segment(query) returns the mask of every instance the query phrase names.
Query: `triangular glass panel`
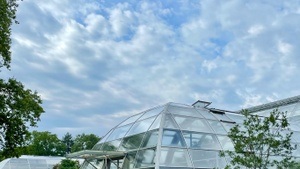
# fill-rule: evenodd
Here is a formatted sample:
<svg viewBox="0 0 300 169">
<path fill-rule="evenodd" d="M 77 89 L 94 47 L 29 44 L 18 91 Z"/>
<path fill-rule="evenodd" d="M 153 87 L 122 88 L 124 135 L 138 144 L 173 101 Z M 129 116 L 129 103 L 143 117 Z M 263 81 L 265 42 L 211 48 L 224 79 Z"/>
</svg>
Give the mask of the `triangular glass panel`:
<svg viewBox="0 0 300 169">
<path fill-rule="evenodd" d="M 199 150 L 190 150 L 191 155 L 193 163 L 195 168 L 225 168 L 226 164 L 226 159 L 219 156 L 219 151 L 215 151 Z"/>
<path fill-rule="evenodd" d="M 101 148 L 102 151 L 114 151 L 118 150 L 121 140 L 120 138 L 119 140 L 115 140 L 110 142 L 103 143 L 103 146 Z"/>
<path fill-rule="evenodd" d="M 179 147 L 186 147 L 186 145 L 181 132 L 178 130 L 174 130 L 164 129 L 163 133 L 162 142 L 162 146 Z"/>
<path fill-rule="evenodd" d="M 158 107 L 150 110 L 144 113 L 140 119 L 138 120 L 142 120 L 153 116 L 157 115 L 163 111 L 165 107 L 164 106 L 162 107 Z"/>
<path fill-rule="evenodd" d="M 173 119 L 171 114 L 166 114 L 165 117 L 164 122 L 164 126 L 163 124 L 164 128 L 178 129 L 178 126 Z"/>
<path fill-rule="evenodd" d="M 227 134 L 227 133 L 224 127 L 221 123 L 222 122 L 216 121 L 208 120 L 208 122 L 215 132 L 217 134 Z"/>
<path fill-rule="evenodd" d="M 217 150 L 221 150 L 221 147 L 219 142 L 215 134 L 205 133 L 199 133 L 195 132 L 183 131 L 183 136 L 186 142 L 188 148 L 197 149 L 202 149 Z"/>
<path fill-rule="evenodd" d="M 142 141 L 145 134 L 146 133 L 143 133 L 139 134 L 128 137 L 123 138 L 121 145 L 119 149 L 119 151 L 126 151 L 135 149 L 139 148 L 140 145 Z"/>
<path fill-rule="evenodd" d="M 134 122 L 144 114 L 142 113 L 138 113 L 140 114 L 134 115 L 128 118 L 120 124 L 119 123 L 118 127 L 126 125 Z"/>
<path fill-rule="evenodd" d="M 185 116 L 189 116 L 203 118 L 203 116 L 197 111 L 193 108 L 192 107 L 190 108 L 186 108 L 182 107 L 174 106 L 169 105 L 167 110 L 171 113 L 174 114 L 182 115 Z"/>
<path fill-rule="evenodd" d="M 228 136 L 221 135 L 217 135 L 219 141 L 224 151 L 225 150 L 234 151 L 234 146 L 231 140 Z"/>
<path fill-rule="evenodd" d="M 155 119 L 155 117 L 152 117 L 141 121 L 139 121 L 135 123 L 134 124 L 131 128 L 129 132 L 128 132 L 126 136 L 134 135 L 135 134 L 142 133 L 148 131 L 149 128 Z"/>
<path fill-rule="evenodd" d="M 197 111 L 203 116 L 207 119 L 216 120 L 218 119 L 210 112 L 206 109 L 202 108 L 204 109 L 196 109 L 196 111 Z"/>
<path fill-rule="evenodd" d="M 190 158 L 189 157 L 188 153 L 186 149 L 172 148 L 162 147 L 161 150 L 159 165 L 162 166 L 166 166 L 171 168 L 172 167 L 178 167 L 183 168 L 188 167 L 192 167 L 192 163 Z"/>
<path fill-rule="evenodd" d="M 151 130 L 156 129 L 160 127 L 161 119 L 162 115 L 161 114 L 157 116 L 155 120 L 152 124 L 150 128 L 148 129 Z"/>
<path fill-rule="evenodd" d="M 181 130 L 197 131 L 200 132 L 211 132 L 212 130 L 205 119 L 195 118 L 196 117 L 179 116 L 174 115 L 174 118 L 176 122 L 179 126 Z"/>
<path fill-rule="evenodd" d="M 143 168 L 154 167 L 155 163 L 155 156 L 156 152 L 154 148 L 150 149 L 146 149 L 138 151 L 138 153 L 136 155 L 136 161 L 135 168 Z"/>
<path fill-rule="evenodd" d="M 147 132 L 145 136 L 144 137 L 142 145 L 141 143 L 141 148 L 148 147 L 153 147 L 157 145 L 158 141 L 158 130 L 154 130 Z"/>
<path fill-rule="evenodd" d="M 132 125 L 133 124 L 128 124 L 130 125 L 123 126 L 116 128 L 115 129 L 110 135 L 107 139 L 106 142 L 109 141 L 110 141 L 124 137 L 126 133 L 127 133 L 129 129 Z"/>
</svg>

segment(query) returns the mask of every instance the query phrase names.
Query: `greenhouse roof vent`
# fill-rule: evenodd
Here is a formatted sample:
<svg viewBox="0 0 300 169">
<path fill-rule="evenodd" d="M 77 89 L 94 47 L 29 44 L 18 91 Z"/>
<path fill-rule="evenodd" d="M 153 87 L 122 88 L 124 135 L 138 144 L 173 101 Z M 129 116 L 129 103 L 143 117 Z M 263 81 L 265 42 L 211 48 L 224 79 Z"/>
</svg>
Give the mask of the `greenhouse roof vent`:
<svg viewBox="0 0 300 169">
<path fill-rule="evenodd" d="M 198 108 L 205 108 L 211 104 L 211 102 L 208 102 L 199 100 L 192 104 L 193 107 Z"/>
</svg>

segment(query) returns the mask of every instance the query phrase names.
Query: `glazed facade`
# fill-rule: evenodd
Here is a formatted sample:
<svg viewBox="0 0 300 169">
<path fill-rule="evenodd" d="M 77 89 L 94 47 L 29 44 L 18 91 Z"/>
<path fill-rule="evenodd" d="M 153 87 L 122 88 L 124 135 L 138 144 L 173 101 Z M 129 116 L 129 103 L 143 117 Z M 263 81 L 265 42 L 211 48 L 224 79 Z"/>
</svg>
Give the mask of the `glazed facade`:
<svg viewBox="0 0 300 169">
<path fill-rule="evenodd" d="M 244 117 L 237 112 L 232 112 L 208 108 L 208 103 L 199 101 L 192 106 L 170 103 L 146 111 L 130 117 L 109 131 L 101 141 L 94 146 L 93 151 L 101 152 L 99 156 L 95 155 L 91 158 L 85 157 L 86 160 L 82 167 L 86 169 L 100 169 L 104 168 L 115 169 L 119 168 L 128 169 L 134 168 L 159 169 L 165 169 L 178 168 L 182 169 L 189 168 L 224 168 L 230 159 L 219 156 L 220 150 L 233 150 L 233 145 L 231 141 L 227 136 L 227 133 L 234 125 L 243 123 Z M 300 110 L 300 106 L 298 101 L 292 102 L 290 99 L 288 103 L 272 104 L 254 107 L 248 110 L 254 113 L 265 115 L 276 107 L 284 111 L 288 111 L 291 118 L 291 128 L 294 132 L 292 143 L 300 146 L 300 128 L 298 119 Z M 297 150 L 292 154 L 296 157 L 300 157 L 300 151 Z M 114 153 L 109 156 L 109 152 Z"/>
</svg>

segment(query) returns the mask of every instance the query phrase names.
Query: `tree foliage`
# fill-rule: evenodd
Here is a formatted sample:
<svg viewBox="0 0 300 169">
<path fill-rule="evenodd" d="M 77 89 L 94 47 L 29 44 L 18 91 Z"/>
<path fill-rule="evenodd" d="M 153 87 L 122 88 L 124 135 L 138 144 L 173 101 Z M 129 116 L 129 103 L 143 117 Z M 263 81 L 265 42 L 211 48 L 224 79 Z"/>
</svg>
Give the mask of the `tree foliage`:
<svg viewBox="0 0 300 169">
<path fill-rule="evenodd" d="M 34 131 L 32 133 L 32 138 L 30 143 L 29 144 L 28 149 L 29 155 L 51 156 L 64 156 L 66 147 L 62 142 L 63 141 L 59 140 L 56 134 L 53 134 L 47 131 L 42 132 Z"/>
<path fill-rule="evenodd" d="M 79 163 L 78 161 L 74 161 L 69 159 L 64 159 L 60 162 L 61 163 L 56 165 L 52 168 L 55 169 L 79 169 L 80 167 Z"/>
<path fill-rule="evenodd" d="M 40 98 L 37 93 L 25 88 L 21 83 L 14 79 L 9 79 L 7 82 L 1 79 L 0 80 L 0 129 L 1 131 L 0 136 L 1 156 L 5 157 L 18 156 L 19 154 L 16 148 L 21 147 L 25 145 L 25 141 L 29 138 L 28 126 L 36 126 L 36 122 L 38 121 L 40 116 L 44 111 L 40 105 L 42 102 Z"/>
<path fill-rule="evenodd" d="M 74 140 L 74 146 L 73 144 L 71 151 L 72 149 L 72 153 L 73 152 L 89 149 L 92 149 L 93 147 L 100 139 L 99 137 L 93 134 L 86 134 L 82 133 L 84 134 L 77 135 L 75 139 Z"/>
<path fill-rule="evenodd" d="M 17 23 L 16 18 L 16 11 L 18 6 L 17 1 L 18 0 L 0 0 L 0 47 L 0 54 L 1 58 L 0 59 L 0 68 L 4 66 L 7 68 L 11 67 L 10 66 L 11 58 L 10 46 L 11 48 L 11 37 L 10 39 L 11 33 L 11 26 L 15 20 L 15 23 Z"/>
<path fill-rule="evenodd" d="M 232 128 L 228 134 L 228 137 L 233 141 L 234 147 L 234 151 L 227 151 L 221 152 L 221 156 L 228 156 L 232 159 L 231 163 L 231 167 L 236 168 L 244 167 L 254 169 L 266 169 L 271 166 L 275 166 L 279 169 L 287 168 L 292 165 L 293 165 L 292 152 L 295 148 L 290 142 L 291 140 L 292 133 L 289 128 L 288 118 L 287 120 L 286 112 L 280 112 L 276 109 L 270 113 L 270 116 L 262 118 L 257 115 L 250 114 L 247 110 L 243 110 L 242 113 L 246 118 L 244 121 L 242 126 L 237 125 Z"/>
<path fill-rule="evenodd" d="M 73 147 L 74 141 L 71 134 L 68 132 L 63 136 L 62 141 L 65 145 L 66 147 L 66 154 L 68 154 L 72 151 L 71 150 L 72 145 Z"/>
</svg>

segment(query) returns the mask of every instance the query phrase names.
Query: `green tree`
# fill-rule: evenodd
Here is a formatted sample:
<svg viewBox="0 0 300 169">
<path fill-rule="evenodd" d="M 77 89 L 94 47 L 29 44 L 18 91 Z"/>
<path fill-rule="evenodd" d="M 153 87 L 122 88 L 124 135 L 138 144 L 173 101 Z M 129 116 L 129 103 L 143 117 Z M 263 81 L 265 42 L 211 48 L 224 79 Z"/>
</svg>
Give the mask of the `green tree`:
<svg viewBox="0 0 300 169">
<path fill-rule="evenodd" d="M 0 156 L 3 158 L 14 156 L 19 156 L 20 152 L 15 149 L 25 146 L 26 141 L 29 137 L 30 133 L 28 130 L 28 126 L 35 126 L 40 116 L 44 111 L 40 105 L 42 102 L 40 98 L 37 93 L 27 89 L 24 89 L 24 86 L 19 82 L 14 79 L 10 79 L 6 82 L 0 78 L 0 131 L 1 129 L 0 135 L 1 135 L 0 139 L 1 151 Z"/>
<path fill-rule="evenodd" d="M 79 169 L 80 167 L 79 163 L 78 161 L 74 161 L 69 159 L 64 159 L 60 162 L 61 163 L 56 165 L 52 168 L 55 169 Z"/>
<path fill-rule="evenodd" d="M 74 141 L 71 134 L 68 132 L 63 136 L 62 141 L 65 145 L 66 147 L 66 154 L 68 154 L 72 151 L 71 150 L 72 145 L 73 147 Z"/>
<path fill-rule="evenodd" d="M 29 146 L 28 147 L 29 154 L 32 155 L 52 156 L 61 156 L 65 155 L 65 151 L 66 147 L 58 138 L 56 134 L 53 134 L 47 131 L 42 132 L 34 131 L 32 133 L 32 139 Z"/>
<path fill-rule="evenodd" d="M 0 53 L 1 58 L 0 61 L 0 68 L 4 66 L 7 68 L 11 67 L 10 66 L 11 58 L 11 54 L 10 50 L 11 46 L 11 37 L 10 39 L 11 33 L 11 26 L 13 23 L 13 22 L 17 23 L 16 18 L 16 11 L 18 6 L 17 1 L 18 0 L 0 0 L 0 27 Z"/>
<path fill-rule="evenodd" d="M 23 84 L 15 79 L 13 78 L 7 79 L 9 80 L 0 79 L 0 132 L 0 159 L 6 158 L 14 156 L 20 156 L 22 150 L 25 145 L 26 141 L 29 137 L 28 126 L 36 126 L 36 122 L 38 121 L 40 116 L 44 111 L 41 106 L 42 102 L 41 98 L 39 97 L 37 93 L 25 88 Z M 8 69 L 10 68 L 11 58 L 11 27 L 13 23 L 17 23 L 16 18 L 16 12 L 18 5 L 16 0 L 0 0 L 0 68 L 4 67 Z"/>
<path fill-rule="evenodd" d="M 279 169 L 287 168 L 292 165 L 293 165 L 292 152 L 295 148 L 290 142 L 291 140 L 292 133 L 289 128 L 289 123 L 287 117 L 286 112 L 280 112 L 276 109 L 270 112 L 270 116 L 264 118 L 257 115 L 251 114 L 247 110 L 243 110 L 242 114 L 246 117 L 242 126 L 237 125 L 232 128 L 228 134 L 228 137 L 233 141 L 234 147 L 234 151 L 227 151 L 221 152 L 221 156 L 228 156 L 232 158 L 231 165 L 226 167 L 240 168 L 242 166 L 247 168 L 256 169 L 266 169 L 271 166 L 275 166 Z"/>
<path fill-rule="evenodd" d="M 73 152 L 79 151 L 87 149 L 92 149 L 93 147 L 100 139 L 99 137 L 93 134 L 86 134 L 82 133 L 84 134 L 77 135 L 75 139 L 74 140 L 74 146 L 73 144 L 71 151 L 72 149 L 72 153 Z"/>
</svg>

